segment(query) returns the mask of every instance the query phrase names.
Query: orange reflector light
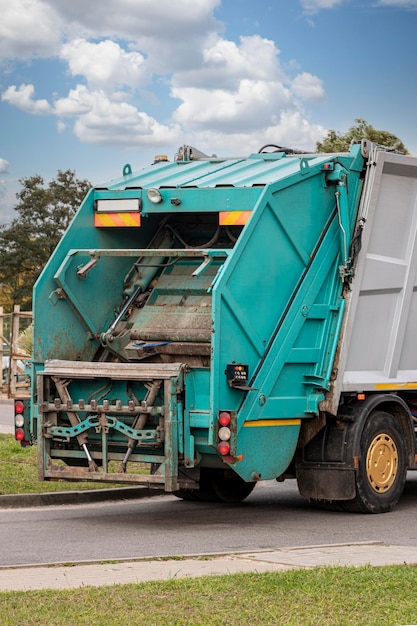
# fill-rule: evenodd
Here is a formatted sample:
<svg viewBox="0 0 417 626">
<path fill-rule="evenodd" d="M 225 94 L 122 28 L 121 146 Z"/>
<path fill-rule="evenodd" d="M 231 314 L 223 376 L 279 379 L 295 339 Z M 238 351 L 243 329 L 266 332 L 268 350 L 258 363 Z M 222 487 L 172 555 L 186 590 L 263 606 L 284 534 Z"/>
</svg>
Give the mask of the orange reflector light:
<svg viewBox="0 0 417 626">
<path fill-rule="evenodd" d="M 94 213 L 94 227 L 139 227 L 141 224 L 141 217 L 139 212 L 130 212 L 122 213 L 110 212 L 106 213 Z"/>
<path fill-rule="evenodd" d="M 366 397 L 364 393 L 358 393 L 357 395 L 357 399 L 361 401 L 363 401 L 367 398 Z"/>
<path fill-rule="evenodd" d="M 22 414 L 24 410 L 24 404 L 22 401 L 18 400 L 16 401 L 15 402 L 15 413 L 20 414 Z"/>
<path fill-rule="evenodd" d="M 223 456 L 228 455 L 230 452 L 230 444 L 226 441 L 221 441 L 218 446 L 218 452 Z"/>
<path fill-rule="evenodd" d="M 223 211 L 219 213 L 219 225 L 229 226 L 238 225 L 245 225 L 250 217 L 251 211 Z"/>
</svg>

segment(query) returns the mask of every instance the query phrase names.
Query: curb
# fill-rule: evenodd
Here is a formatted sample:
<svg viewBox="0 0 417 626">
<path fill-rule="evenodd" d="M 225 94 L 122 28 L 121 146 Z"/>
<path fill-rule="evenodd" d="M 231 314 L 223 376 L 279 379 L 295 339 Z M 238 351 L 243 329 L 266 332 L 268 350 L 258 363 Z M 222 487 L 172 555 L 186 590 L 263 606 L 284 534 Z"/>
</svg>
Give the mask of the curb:
<svg viewBox="0 0 417 626">
<path fill-rule="evenodd" d="M 149 497 L 169 495 L 162 491 L 145 487 L 126 488 L 100 489 L 94 490 L 59 492 L 50 492 L 38 494 L 10 495 L 0 495 L 0 509 L 9 508 L 23 508 L 52 506 L 72 504 L 85 504 L 99 502 L 134 499 L 140 499 Z"/>
<path fill-rule="evenodd" d="M 145 582 L 216 575 L 226 575 L 247 573 L 282 572 L 286 570 L 314 569 L 322 567 L 382 567 L 388 565 L 409 565 L 417 563 L 417 547 L 390 545 L 382 542 L 334 544 L 255 551 L 160 557 L 145 557 L 134 560 L 120 559 L 105 561 L 84 561 L 76 563 L 59 563 L 6 566 L 0 568 L 0 591 L 25 591 L 41 589 L 56 590 L 111 586 L 123 584 L 136 584 Z"/>
</svg>

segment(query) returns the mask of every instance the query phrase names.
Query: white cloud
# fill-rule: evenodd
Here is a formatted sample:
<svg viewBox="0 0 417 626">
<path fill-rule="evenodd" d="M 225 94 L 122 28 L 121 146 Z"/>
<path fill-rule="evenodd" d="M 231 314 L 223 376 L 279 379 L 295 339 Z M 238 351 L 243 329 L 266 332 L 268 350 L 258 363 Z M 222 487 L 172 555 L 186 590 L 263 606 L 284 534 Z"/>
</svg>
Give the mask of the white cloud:
<svg viewBox="0 0 417 626">
<path fill-rule="evenodd" d="M 146 0 L 100 0 L 100 11 L 93 4 L 88 3 L 84 0 L 47 0 L 48 4 L 52 4 L 66 21 L 80 24 L 96 33 L 117 33 L 121 36 L 133 39 L 139 34 L 171 36 L 188 32 L 209 19 L 214 25 L 213 9 L 221 4 L 221 0 L 169 0 L 158 0 L 158 2 L 150 2 Z"/>
<path fill-rule="evenodd" d="M 267 129 L 268 135 L 275 135 L 281 144 L 286 145 L 290 147 L 309 150 L 315 150 L 315 145 L 316 141 L 321 140 L 326 133 L 326 129 L 322 126 L 317 124 L 312 124 L 306 119 L 305 119 L 300 111 L 286 110 L 281 113 L 279 123 L 275 126 Z"/>
<path fill-rule="evenodd" d="M 301 4 L 306 14 L 312 14 L 316 13 L 322 9 L 331 9 L 341 4 L 347 0 L 301 0 Z"/>
<path fill-rule="evenodd" d="M 91 87 L 104 89 L 108 91 L 118 86 L 137 86 L 145 75 L 145 60 L 142 54 L 135 52 L 127 52 L 116 43 L 109 40 L 102 41 L 98 43 L 91 43 L 83 39 L 76 39 L 64 45 L 60 54 L 61 58 L 68 62 L 70 71 L 73 76 L 83 76 Z"/>
<path fill-rule="evenodd" d="M 26 58 L 32 56 L 47 56 L 54 53 L 57 49 L 60 33 L 60 21 L 53 7 L 53 3 L 36 0 L 0 0 L 0 57 L 15 58 Z"/>
<path fill-rule="evenodd" d="M 218 156 L 244 156 L 253 152 L 258 152 L 262 145 L 270 143 L 288 147 L 314 151 L 316 142 L 322 139 L 326 132 L 325 128 L 320 125 L 312 124 L 304 118 L 301 112 L 289 110 L 284 110 L 278 115 L 274 123 L 260 127 L 255 133 L 250 129 L 246 131 L 225 133 L 215 128 L 202 130 L 197 133 L 187 132 L 187 143 L 194 145 L 199 149 L 208 154 L 215 152 Z"/>
<path fill-rule="evenodd" d="M 308 101 L 320 101 L 324 99 L 325 94 L 322 81 L 318 77 L 306 72 L 299 73 L 292 82 L 292 90 L 294 94 L 303 100 Z"/>
<path fill-rule="evenodd" d="M 39 115 L 43 115 L 51 113 L 52 109 L 46 99 L 34 100 L 35 89 L 32 84 L 22 84 L 18 88 L 14 85 L 8 87 L 6 91 L 2 95 L 2 100 L 5 101 L 30 114 Z"/>
<path fill-rule="evenodd" d="M 230 133 L 247 129 L 254 129 L 264 126 L 266 120 L 271 121 L 281 109 L 290 105 L 290 93 L 281 83 L 277 82 L 258 81 L 243 79 L 235 91 L 211 89 L 213 90 L 190 88 L 178 89 L 174 88 L 172 92 L 173 96 L 183 100 L 182 104 L 178 107 L 173 116 L 176 121 L 189 128 L 198 129 L 207 129 L 214 127 L 226 133 Z"/>
<path fill-rule="evenodd" d="M 279 50 L 274 42 L 256 35 L 241 37 L 237 43 L 221 36 L 221 25 L 215 20 L 213 11 L 221 0 L 161 0 L 151 3 L 147 0 L 101 0 L 100 11 L 84 0 L 16 0 L 40 11 L 54 6 L 53 17 L 63 43 L 56 56 L 68 66 L 67 79 L 77 78 L 78 84 L 70 87 L 67 94 L 35 100 L 35 85 L 10 85 L 2 95 L 2 99 L 30 114 L 50 114 L 56 116 L 58 133 L 69 127 L 82 142 L 124 146 L 159 145 L 170 146 L 184 141 L 209 144 L 210 151 L 217 150 L 216 143 L 236 149 L 239 141 L 245 146 L 270 141 L 312 145 L 326 132 L 322 128 L 309 123 L 303 110 L 303 103 L 324 98 L 324 87 L 318 76 L 292 69 L 292 77 L 282 69 Z M 144 85 L 160 103 L 150 114 L 139 100 L 144 94 Z M 304 0 L 304 7 L 329 8 L 342 0 Z M 168 96 L 164 99 L 160 94 L 161 90 Z M 159 110 L 159 119 L 152 113 Z"/>
<path fill-rule="evenodd" d="M 0 158 L 0 173 L 6 173 L 8 170 L 8 165 L 9 165 L 8 161 L 2 158 Z"/>
<path fill-rule="evenodd" d="M 208 137 L 226 135 L 221 142 L 234 144 L 238 136 L 242 141 L 242 145 L 247 145 L 251 135 L 262 136 L 278 135 L 278 141 L 282 142 L 281 134 L 290 140 L 285 124 L 291 129 L 293 138 L 302 143 L 306 140 L 310 146 L 326 132 L 322 127 L 311 126 L 306 119 L 302 109 L 302 101 L 323 100 L 325 92 L 320 78 L 306 72 L 300 73 L 293 79 L 287 76 L 282 69 L 279 59 L 279 52 L 273 41 L 254 36 L 241 38 L 240 44 L 220 39 L 204 52 L 204 57 L 206 61 L 197 72 L 178 72 L 173 76 L 171 96 L 182 101 L 173 114 L 173 118 L 188 133 L 192 133 L 206 141 Z M 297 122 L 300 126 L 301 136 L 294 130 Z"/>
<path fill-rule="evenodd" d="M 153 2 L 145 0 L 100 0 L 99 10 L 95 3 L 82 0 L 0 0 L 0 56 L 12 58 L 26 58 L 57 53 L 59 42 L 70 42 L 75 39 L 110 39 L 128 42 L 131 50 L 147 51 L 148 61 L 154 71 L 169 72 L 177 68 L 191 68 L 198 65 L 202 47 L 207 38 L 221 30 L 222 26 L 214 17 L 213 12 L 222 0 L 160 0 Z"/>
<path fill-rule="evenodd" d="M 54 113 L 60 117 L 75 117 L 87 113 L 91 110 L 93 97 L 91 93 L 85 85 L 78 85 L 70 91 L 67 97 L 57 99 L 54 104 Z"/>
<path fill-rule="evenodd" d="M 54 112 L 59 117 L 77 117 L 73 131 L 82 142 L 101 144 L 134 146 L 150 144 L 155 145 L 180 141 L 180 129 L 175 123 L 170 126 L 158 123 L 155 119 L 123 100 L 117 93 L 110 97 L 102 90 L 89 91 L 87 87 L 79 84 L 76 89 L 72 90 L 67 98 L 58 99 L 54 104 Z"/>
<path fill-rule="evenodd" d="M 129 42 L 131 50 L 146 51 L 149 65 L 153 71 L 161 73 L 170 72 L 178 68 L 191 68 L 198 65 L 202 47 L 207 38 L 221 30 L 222 26 L 214 17 L 213 12 L 216 6 L 220 5 L 221 0 L 162 0 L 153 3 L 148 0 L 101 0 L 99 11 L 93 3 L 87 3 L 83 0 L 49 0 L 66 24 L 66 33 L 69 39 L 80 37 L 80 29 L 86 38 L 109 38 Z"/>
<path fill-rule="evenodd" d="M 282 80 L 284 76 L 278 61 L 279 52 L 273 41 L 255 35 L 248 37 L 241 37 L 239 44 L 229 40 L 217 38 L 210 41 L 202 51 L 202 60 L 198 68 L 183 71 L 179 70 L 175 72 L 172 82 L 175 87 L 191 87 L 220 88 L 232 90 L 238 88 L 240 80 L 245 79 L 263 80 L 267 81 Z"/>
</svg>

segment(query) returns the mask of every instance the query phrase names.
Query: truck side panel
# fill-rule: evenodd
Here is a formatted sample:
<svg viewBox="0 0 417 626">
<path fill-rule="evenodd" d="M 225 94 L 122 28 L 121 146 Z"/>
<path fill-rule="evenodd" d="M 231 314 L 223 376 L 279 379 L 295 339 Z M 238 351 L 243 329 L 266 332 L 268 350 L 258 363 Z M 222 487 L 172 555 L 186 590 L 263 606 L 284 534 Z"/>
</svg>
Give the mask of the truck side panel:
<svg viewBox="0 0 417 626">
<path fill-rule="evenodd" d="M 341 254 L 339 215 L 336 199 L 339 186 L 330 182 L 326 185 L 321 162 L 285 181 L 270 185 L 254 209 L 252 216 L 215 283 L 213 314 L 214 342 L 212 376 L 213 407 L 237 409 L 238 445 L 234 455 L 240 460 L 232 465 L 234 469 L 244 480 L 252 480 L 255 475 L 270 479 L 283 473 L 291 461 L 297 443 L 302 419 L 318 415 L 318 406 L 328 388 L 344 305 L 342 295 L 343 285 L 339 273 Z M 224 372 L 226 365 L 234 362 L 249 365 L 250 389 L 246 392 L 224 386 Z M 349 224 L 354 224 L 361 184 L 357 173 L 350 171 L 346 202 Z"/>
</svg>

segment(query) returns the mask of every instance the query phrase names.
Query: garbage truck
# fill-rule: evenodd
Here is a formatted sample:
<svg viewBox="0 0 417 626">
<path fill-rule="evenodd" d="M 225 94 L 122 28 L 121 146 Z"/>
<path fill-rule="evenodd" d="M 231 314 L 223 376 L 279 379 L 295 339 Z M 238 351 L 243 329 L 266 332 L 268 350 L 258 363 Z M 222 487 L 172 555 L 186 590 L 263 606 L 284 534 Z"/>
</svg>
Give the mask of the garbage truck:
<svg viewBox="0 0 417 626">
<path fill-rule="evenodd" d="M 246 157 L 211 157 L 190 146 L 182 146 L 172 161 L 163 155 L 138 173 L 125 164 L 120 177 L 90 190 L 34 286 L 34 352 L 27 366 L 31 396 L 15 402 L 15 436 L 24 445 L 38 443 L 39 480 L 94 481 L 151 487 L 190 500 L 235 503 L 247 498 L 258 481 L 296 479 L 300 494 L 321 508 L 376 514 L 392 510 L 401 496 L 409 470 L 417 469 L 417 159 L 362 140 L 343 153 L 316 154 L 269 145 Z"/>
</svg>

